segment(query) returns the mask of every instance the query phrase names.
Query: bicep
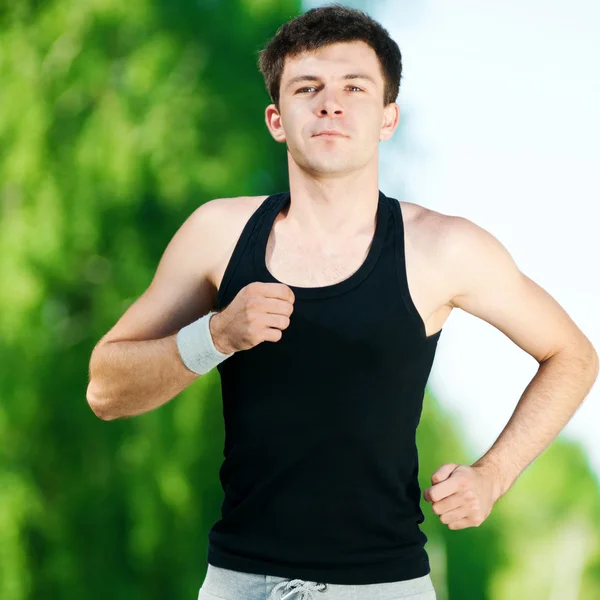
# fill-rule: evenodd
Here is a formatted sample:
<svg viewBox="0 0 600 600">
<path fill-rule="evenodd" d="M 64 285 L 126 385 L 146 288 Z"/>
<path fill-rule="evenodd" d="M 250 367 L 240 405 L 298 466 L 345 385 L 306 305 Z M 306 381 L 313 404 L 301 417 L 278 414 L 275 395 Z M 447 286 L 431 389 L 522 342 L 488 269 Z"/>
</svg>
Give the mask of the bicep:
<svg viewBox="0 0 600 600">
<path fill-rule="evenodd" d="M 522 349 L 540 362 L 562 350 L 580 350 L 589 345 L 589 341 L 558 302 L 543 288 L 521 271 L 506 248 L 490 233 L 466 219 L 458 217 L 454 231 L 448 236 L 451 241 L 447 252 L 453 263 L 447 267 L 451 270 L 454 291 L 451 304 L 485 321 L 501 331 Z"/>
</svg>

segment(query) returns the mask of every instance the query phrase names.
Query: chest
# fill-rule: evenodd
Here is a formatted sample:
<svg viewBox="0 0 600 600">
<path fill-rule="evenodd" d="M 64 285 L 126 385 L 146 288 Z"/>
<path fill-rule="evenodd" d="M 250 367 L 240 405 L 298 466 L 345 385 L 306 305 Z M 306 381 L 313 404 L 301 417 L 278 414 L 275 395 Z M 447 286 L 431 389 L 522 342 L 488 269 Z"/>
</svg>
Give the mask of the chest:
<svg viewBox="0 0 600 600">
<path fill-rule="evenodd" d="M 335 284 L 347 279 L 356 272 L 367 258 L 373 238 L 373 230 L 343 243 L 306 241 L 302 240 L 296 235 L 287 235 L 276 218 L 268 237 L 265 254 L 266 267 L 275 278 L 289 285 L 300 287 L 322 287 Z M 406 276 L 411 298 L 425 325 L 427 335 L 431 335 L 441 328 L 452 311 L 443 282 L 431 253 L 426 250 L 432 244 L 420 229 L 428 229 L 419 223 L 419 216 L 423 209 L 417 205 L 407 204 L 403 205 L 405 220 L 404 243 Z M 251 204 L 246 215 L 241 215 L 236 219 L 230 219 L 222 229 L 224 243 L 223 248 L 214 250 L 218 259 L 212 273 L 215 297 L 219 288 L 236 243 L 247 220 L 258 205 Z"/>
<path fill-rule="evenodd" d="M 301 287 L 320 287 L 332 285 L 347 279 L 357 271 L 366 259 L 371 245 L 371 238 L 367 236 L 362 236 L 342 245 L 320 245 L 320 247 L 305 243 L 274 230 L 269 237 L 266 249 L 265 261 L 268 269 L 275 278 L 289 285 Z"/>
</svg>

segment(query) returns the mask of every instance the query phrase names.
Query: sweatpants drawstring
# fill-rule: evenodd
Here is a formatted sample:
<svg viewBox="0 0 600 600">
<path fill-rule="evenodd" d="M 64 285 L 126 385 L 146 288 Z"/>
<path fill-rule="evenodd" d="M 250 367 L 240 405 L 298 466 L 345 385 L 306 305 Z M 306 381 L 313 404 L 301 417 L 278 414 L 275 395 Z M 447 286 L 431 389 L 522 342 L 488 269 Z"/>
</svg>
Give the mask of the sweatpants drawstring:
<svg viewBox="0 0 600 600">
<path fill-rule="evenodd" d="M 327 583 L 320 583 L 304 581 L 300 579 L 294 579 L 289 581 L 283 581 L 276 585 L 269 596 L 269 600 L 276 600 L 275 592 L 284 586 L 285 588 L 283 595 L 277 600 L 284 600 L 291 597 L 294 593 L 299 594 L 296 600 L 316 600 L 315 596 L 312 592 L 320 591 L 325 592 L 327 589 Z M 289 590 L 289 593 L 284 593 Z"/>
</svg>

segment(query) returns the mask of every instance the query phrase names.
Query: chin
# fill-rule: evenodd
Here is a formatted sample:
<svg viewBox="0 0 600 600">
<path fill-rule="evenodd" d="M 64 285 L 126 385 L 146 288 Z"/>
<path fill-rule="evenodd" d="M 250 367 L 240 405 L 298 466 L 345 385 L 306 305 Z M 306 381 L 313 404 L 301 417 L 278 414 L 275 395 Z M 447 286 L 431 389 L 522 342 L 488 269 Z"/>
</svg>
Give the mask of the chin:
<svg viewBox="0 0 600 600">
<path fill-rule="evenodd" d="M 309 172 L 317 174 L 341 174 L 352 171 L 359 166 L 358 161 L 357 164 L 351 162 L 350 157 L 344 154 L 338 153 L 321 152 L 317 154 L 315 153 L 308 156 L 304 153 L 295 154 L 291 153 L 293 159 L 296 164 L 303 169 Z"/>
<path fill-rule="evenodd" d="M 326 160 L 309 163 L 309 167 L 316 172 L 326 174 L 334 174 L 338 173 L 340 174 L 351 171 L 353 170 L 353 166 L 345 157 L 339 157 L 339 159 L 333 160 Z"/>
</svg>

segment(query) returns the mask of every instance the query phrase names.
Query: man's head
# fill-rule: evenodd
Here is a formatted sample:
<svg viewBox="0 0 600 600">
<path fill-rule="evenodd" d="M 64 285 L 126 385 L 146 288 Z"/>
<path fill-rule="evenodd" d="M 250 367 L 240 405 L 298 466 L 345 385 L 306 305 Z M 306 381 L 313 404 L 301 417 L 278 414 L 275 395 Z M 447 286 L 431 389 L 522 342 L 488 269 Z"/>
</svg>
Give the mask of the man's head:
<svg viewBox="0 0 600 600">
<path fill-rule="evenodd" d="M 259 68 L 264 78 L 267 89 L 275 106 L 279 110 L 281 80 L 286 59 L 295 57 L 302 53 L 317 50 L 331 44 L 345 42 L 361 41 L 370 46 L 379 60 L 381 72 L 384 82 L 383 106 L 396 101 L 399 91 L 402 69 L 401 51 L 395 41 L 391 39 L 387 30 L 365 13 L 355 9 L 348 8 L 338 4 L 333 5 L 312 9 L 281 26 L 264 50 L 259 54 Z"/>
<path fill-rule="evenodd" d="M 277 141 L 287 143 L 288 149 L 297 164 L 317 172 L 341 173 L 356 169 L 372 161 L 377 151 L 378 141 L 390 138 L 398 122 L 398 108 L 395 102 L 399 90 L 402 66 L 400 49 L 383 27 L 363 12 L 336 4 L 311 10 L 281 26 L 274 37 L 260 54 L 259 65 L 273 103 L 266 110 L 266 119 L 270 132 Z M 326 130 L 340 131 L 345 137 L 317 135 Z"/>
</svg>

